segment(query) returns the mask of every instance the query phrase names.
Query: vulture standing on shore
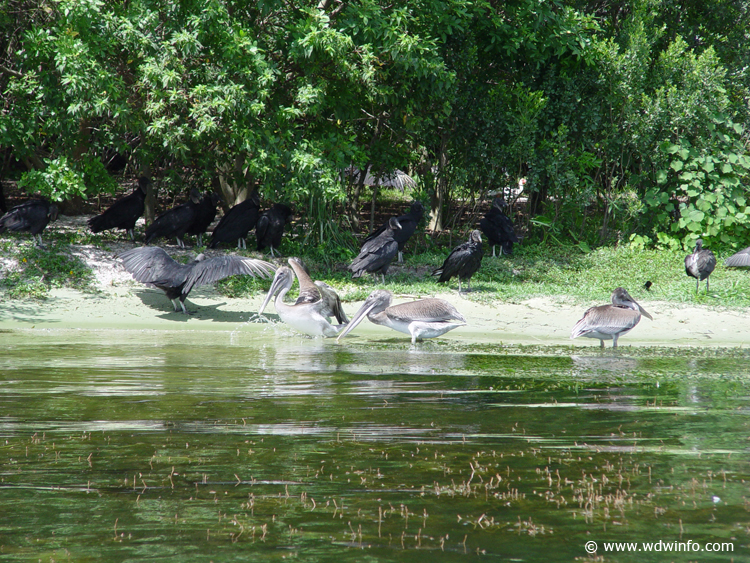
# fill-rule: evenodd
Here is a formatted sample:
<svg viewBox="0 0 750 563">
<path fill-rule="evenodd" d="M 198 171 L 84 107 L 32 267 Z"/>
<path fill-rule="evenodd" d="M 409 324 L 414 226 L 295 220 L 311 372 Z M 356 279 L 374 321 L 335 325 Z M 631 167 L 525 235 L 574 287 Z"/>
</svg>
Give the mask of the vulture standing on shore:
<svg viewBox="0 0 750 563">
<path fill-rule="evenodd" d="M 352 262 L 348 269 L 352 271 L 352 278 L 359 278 L 366 272 L 376 274 L 381 273 L 383 284 L 389 265 L 398 253 L 398 242 L 396 238 L 397 233 L 402 229 L 400 222 L 394 217 L 390 217 L 388 227 L 375 237 L 368 237 L 362 246 L 359 254 Z"/>
<path fill-rule="evenodd" d="M 149 227 L 145 230 L 145 243 L 148 244 L 153 240 L 157 238 L 175 238 L 178 246 L 181 248 L 185 248 L 183 237 L 191 226 L 197 215 L 200 202 L 200 193 L 196 188 L 192 188 L 190 194 L 190 198 L 188 202 L 173 208 L 159 215 Z"/>
<path fill-rule="evenodd" d="M 11 209 L 0 218 L 0 234 L 6 231 L 18 232 L 19 231 L 28 231 L 35 240 L 36 246 L 43 247 L 41 233 L 45 228 L 49 222 L 57 220 L 58 214 L 58 207 L 44 199 L 37 200 L 31 200 L 16 206 Z"/>
<path fill-rule="evenodd" d="M 501 254 L 512 255 L 513 243 L 520 242 L 515 232 L 512 222 L 504 212 L 508 205 L 502 197 L 496 197 L 493 201 L 491 208 L 480 221 L 479 225 L 480 229 L 492 246 L 494 258 L 496 256 L 495 245 L 501 245 Z"/>
<path fill-rule="evenodd" d="M 208 248 L 215 248 L 221 243 L 234 243 L 236 240 L 238 249 L 246 249 L 246 239 L 248 232 L 254 228 L 258 220 L 260 205 L 257 191 L 254 191 L 248 198 L 232 207 L 222 218 L 214 229 Z"/>
<path fill-rule="evenodd" d="M 468 241 L 457 246 L 444 261 L 443 265 L 432 273 L 433 276 L 439 276 L 438 283 L 448 282 L 453 277 L 458 277 L 459 281 L 459 294 L 462 290 L 460 281 L 465 280 L 467 283 L 467 291 L 471 291 L 470 282 L 471 277 L 476 273 L 481 265 L 483 254 L 481 232 L 475 229 L 471 233 Z"/>
<path fill-rule="evenodd" d="M 195 218 L 185 234 L 189 235 L 193 235 L 197 237 L 197 246 L 203 246 L 203 235 L 214 220 L 217 212 L 217 205 L 220 200 L 219 196 L 215 193 L 209 193 L 207 192 L 201 200 L 196 210 Z"/>
<path fill-rule="evenodd" d="M 293 213 L 290 207 L 284 204 L 276 203 L 272 207 L 261 214 L 257 221 L 255 230 L 257 243 L 257 250 L 261 251 L 266 247 L 270 248 L 270 252 L 272 257 L 274 256 L 274 249 L 278 249 L 280 245 L 285 226 L 290 219 Z"/>
<path fill-rule="evenodd" d="M 401 226 L 395 234 L 395 239 L 398 244 L 398 263 L 403 263 L 403 257 L 402 252 L 406 243 L 414 234 L 418 225 L 422 218 L 425 210 L 424 205 L 418 201 L 414 201 L 411 205 L 409 211 L 403 215 L 395 218 Z M 374 239 L 389 229 L 389 222 L 386 222 L 380 227 L 365 238 L 364 243 Z"/>
<path fill-rule="evenodd" d="M 147 187 L 151 180 L 144 176 L 138 179 L 138 185 L 132 193 L 117 200 L 108 208 L 100 214 L 89 219 L 88 224 L 92 233 L 97 233 L 108 230 L 117 229 L 125 229 L 129 235 L 132 241 L 135 241 L 134 228 L 137 221 L 143 214 L 145 206 L 145 200 Z"/>
</svg>

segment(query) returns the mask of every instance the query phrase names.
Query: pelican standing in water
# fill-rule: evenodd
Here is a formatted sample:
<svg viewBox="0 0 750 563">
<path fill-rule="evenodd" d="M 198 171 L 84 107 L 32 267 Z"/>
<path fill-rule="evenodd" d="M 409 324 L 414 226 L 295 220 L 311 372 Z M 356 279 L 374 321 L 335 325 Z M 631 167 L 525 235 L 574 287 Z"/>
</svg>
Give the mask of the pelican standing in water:
<svg viewBox="0 0 750 563">
<path fill-rule="evenodd" d="M 440 336 L 453 329 L 467 324 L 465 319 L 455 308 L 451 303 L 442 299 L 430 298 L 394 305 L 390 305 L 392 300 L 392 292 L 385 290 L 376 290 L 371 293 L 352 320 L 340 334 L 337 340 L 349 333 L 366 317 L 372 322 L 406 334 L 410 334 L 414 345 L 417 339 L 432 338 Z"/>
<path fill-rule="evenodd" d="M 571 340 L 580 336 L 600 339 L 601 347 L 604 348 L 604 340 L 613 340 L 613 348 L 617 346 L 618 338 L 633 329 L 638 323 L 643 315 L 653 320 L 652 316 L 635 301 L 624 288 L 618 287 L 613 291 L 611 298 L 612 304 L 592 307 L 585 312 L 583 318 L 577 322 L 572 331 Z"/>
<path fill-rule="evenodd" d="M 292 269 L 286 266 L 280 267 L 277 271 L 269 291 L 257 314 L 261 315 L 274 295 L 276 296 L 274 303 L 276 311 L 282 321 L 298 331 L 313 336 L 320 336 L 331 337 L 337 336 L 342 325 L 349 321 L 343 310 L 339 297 L 333 289 L 322 281 L 313 282 L 299 258 L 289 258 L 288 262 Z M 295 303 L 290 305 L 284 302 L 284 297 L 293 285 L 295 274 L 300 284 L 299 296 Z M 336 326 L 330 323 L 330 317 L 335 317 L 340 324 Z"/>
</svg>

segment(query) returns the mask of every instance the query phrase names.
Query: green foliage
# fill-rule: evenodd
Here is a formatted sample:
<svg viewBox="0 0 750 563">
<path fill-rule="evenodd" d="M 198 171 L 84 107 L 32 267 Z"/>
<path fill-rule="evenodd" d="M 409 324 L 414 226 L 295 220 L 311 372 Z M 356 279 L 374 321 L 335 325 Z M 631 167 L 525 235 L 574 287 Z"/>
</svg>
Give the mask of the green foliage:
<svg viewBox="0 0 750 563">
<path fill-rule="evenodd" d="M 750 156 L 739 138 L 745 130 L 726 116 L 716 116 L 712 120 L 711 135 L 705 147 L 694 146 L 688 139 L 684 139 L 678 144 L 663 142 L 661 149 L 669 159 L 668 166 L 657 171 L 657 185 L 647 192 L 645 200 L 648 206 L 656 212 L 657 221 L 664 226 L 669 222 L 670 216 L 679 215 L 679 219 L 671 223 L 671 231 L 686 233 L 686 245 L 691 246 L 695 240 L 702 237 L 710 244 L 714 242 L 737 244 L 747 240 L 748 229 L 746 222 L 748 215 L 748 181 L 750 177 Z"/>
<path fill-rule="evenodd" d="M 64 155 L 53 160 L 45 159 L 46 168 L 39 170 L 35 169 L 23 174 L 17 186 L 29 193 L 37 193 L 53 201 L 63 201 L 77 196 L 87 200 L 89 195 L 95 195 L 101 193 L 113 193 L 117 187 L 116 183 L 106 170 L 100 161 L 88 159 L 74 165 Z"/>
</svg>

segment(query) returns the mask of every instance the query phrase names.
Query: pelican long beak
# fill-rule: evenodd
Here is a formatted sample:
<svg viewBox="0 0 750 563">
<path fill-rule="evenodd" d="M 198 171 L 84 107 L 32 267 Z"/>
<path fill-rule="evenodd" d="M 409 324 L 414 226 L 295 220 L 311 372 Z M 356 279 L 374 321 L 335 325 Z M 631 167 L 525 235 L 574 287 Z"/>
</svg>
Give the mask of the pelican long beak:
<svg viewBox="0 0 750 563">
<path fill-rule="evenodd" d="M 368 298 L 363 305 L 357 312 L 351 320 L 337 337 L 337 342 L 362 322 L 369 312 L 375 307 L 376 303 L 372 302 Z"/>
<path fill-rule="evenodd" d="M 279 270 L 277 273 L 266 296 L 264 301 L 258 311 L 258 315 L 262 314 L 269 303 L 278 292 L 281 284 L 280 279 Z"/>
<path fill-rule="evenodd" d="M 636 304 L 642 315 L 648 318 L 653 321 L 653 317 L 642 307 L 637 303 Z"/>
</svg>

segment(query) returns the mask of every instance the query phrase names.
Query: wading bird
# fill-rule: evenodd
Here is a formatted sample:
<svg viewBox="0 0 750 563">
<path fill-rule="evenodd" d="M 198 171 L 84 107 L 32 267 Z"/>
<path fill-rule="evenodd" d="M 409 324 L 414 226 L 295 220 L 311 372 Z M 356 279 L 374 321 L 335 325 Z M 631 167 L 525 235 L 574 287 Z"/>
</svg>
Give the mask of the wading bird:
<svg viewBox="0 0 750 563">
<path fill-rule="evenodd" d="M 618 338 L 633 329 L 638 323 L 643 315 L 653 320 L 652 316 L 635 301 L 623 287 L 617 287 L 611 295 L 612 304 L 592 307 L 585 312 L 583 318 L 577 322 L 572 331 L 571 338 L 584 337 L 600 339 L 601 347 L 604 348 L 604 340 L 613 340 L 613 348 L 617 346 Z"/>
<path fill-rule="evenodd" d="M 396 239 L 396 235 L 402 228 L 399 222 L 396 218 L 392 217 L 389 220 L 388 228 L 381 232 L 378 236 L 365 241 L 362 246 L 359 254 L 352 262 L 348 269 L 352 271 L 352 278 L 357 278 L 362 276 L 365 272 L 374 273 L 381 273 L 383 282 L 389 266 L 398 253 L 398 243 Z"/>
<path fill-rule="evenodd" d="M 292 269 L 285 266 L 278 268 L 270 289 L 258 312 L 262 314 L 271 299 L 276 296 L 274 303 L 276 311 L 282 321 L 299 332 L 313 336 L 334 337 L 348 320 L 343 310 L 339 297 L 333 288 L 320 281 L 313 282 L 299 258 L 290 258 L 288 262 Z M 294 304 L 288 304 L 284 302 L 284 297 L 293 285 L 295 273 L 299 281 L 300 285 L 299 297 Z M 335 317 L 340 324 L 336 326 L 330 323 L 330 317 Z"/>
<path fill-rule="evenodd" d="M 175 311 L 179 311 L 178 302 L 183 313 L 187 314 L 184 302 L 193 287 L 208 284 L 233 275 L 250 275 L 255 277 L 268 278 L 275 268 L 271 263 L 260 260 L 231 255 L 226 255 L 208 258 L 202 253 L 193 261 L 187 264 L 182 264 L 173 260 L 161 247 L 139 247 L 122 253 L 120 257 L 126 270 L 139 282 L 152 285 L 162 290 L 173 303 Z"/>
<path fill-rule="evenodd" d="M 725 260 L 725 265 L 728 267 L 750 267 L 750 246 L 736 253 Z"/>
<path fill-rule="evenodd" d="M 496 257 L 495 246 L 500 245 L 502 254 L 511 255 L 513 248 L 513 243 L 519 242 L 511 220 L 505 215 L 504 211 L 508 206 L 503 197 L 496 197 L 493 201 L 491 208 L 480 221 L 479 225 L 482 232 L 487 238 L 488 242 L 492 245 L 493 253 L 493 257 Z"/>
<path fill-rule="evenodd" d="M 685 270 L 687 275 L 696 278 L 696 295 L 699 290 L 699 285 L 702 280 L 706 279 L 706 293 L 708 293 L 709 287 L 709 277 L 715 268 L 716 264 L 716 258 L 712 251 L 702 248 L 702 240 L 698 239 L 693 253 L 685 257 Z"/>
<path fill-rule="evenodd" d="M 0 233 L 7 231 L 17 232 L 18 231 L 28 231 L 34 239 L 37 246 L 43 247 L 41 233 L 45 228 L 49 222 L 57 220 L 58 214 L 58 209 L 56 205 L 50 203 L 44 199 L 38 199 L 25 202 L 12 208 L 0 218 Z"/>
<path fill-rule="evenodd" d="M 150 181 L 147 177 L 143 176 L 138 179 L 138 185 L 132 193 L 117 200 L 108 208 L 100 214 L 89 219 L 88 224 L 92 233 L 97 233 L 108 230 L 117 229 L 125 229 L 132 241 L 135 241 L 134 230 L 136 222 L 143 214 L 145 206 L 145 199 L 148 185 Z"/>
<path fill-rule="evenodd" d="M 385 290 L 377 290 L 372 292 L 350 322 L 337 338 L 342 338 L 357 326 L 366 317 L 372 322 L 392 329 L 410 335 L 414 345 L 417 339 L 434 338 L 458 327 L 466 325 L 466 320 L 455 308 L 451 303 L 442 299 L 430 298 L 413 301 L 395 305 L 390 305 L 392 300 L 392 292 Z"/>
<path fill-rule="evenodd" d="M 178 246 L 181 248 L 185 247 L 183 238 L 195 219 L 200 202 L 200 192 L 195 188 L 191 188 L 190 197 L 188 202 L 173 208 L 159 215 L 149 227 L 145 230 L 145 243 L 148 244 L 153 240 L 157 238 L 175 238 Z"/>
<path fill-rule="evenodd" d="M 215 218 L 217 210 L 216 207 L 220 200 L 219 196 L 215 193 L 209 193 L 207 192 L 198 204 L 195 217 L 185 234 L 197 236 L 197 246 L 203 246 L 203 235 Z"/>
<path fill-rule="evenodd" d="M 222 218 L 214 229 L 208 248 L 215 248 L 221 243 L 234 243 L 236 240 L 238 249 L 247 249 L 246 240 L 248 232 L 255 227 L 258 219 L 260 205 L 257 191 L 253 191 L 248 198 L 232 207 Z"/>
<path fill-rule="evenodd" d="M 280 245 L 285 226 L 291 217 L 293 212 L 290 207 L 284 204 L 276 203 L 272 207 L 261 214 L 257 221 L 255 230 L 257 243 L 257 250 L 261 251 L 266 247 L 270 248 L 270 252 L 272 257 L 274 256 L 274 249 L 278 249 Z"/>
<path fill-rule="evenodd" d="M 396 218 L 401 228 L 393 235 L 398 245 L 398 263 L 403 263 L 403 257 L 402 252 L 406 243 L 414 234 L 418 225 L 422 218 L 425 210 L 424 205 L 418 201 L 413 201 L 408 212 Z M 390 228 L 390 219 L 362 241 L 366 243 L 376 238 Z"/>
<path fill-rule="evenodd" d="M 478 271 L 483 257 L 482 240 L 480 231 L 474 229 L 471 233 L 468 241 L 461 244 L 452 251 L 446 259 L 441 267 L 435 270 L 432 274 L 434 276 L 439 276 L 438 283 L 448 282 L 453 276 L 458 277 L 459 281 L 459 294 L 462 290 L 461 285 L 461 280 L 466 280 L 468 288 L 467 291 L 471 291 L 470 282 L 471 277 Z"/>
</svg>

